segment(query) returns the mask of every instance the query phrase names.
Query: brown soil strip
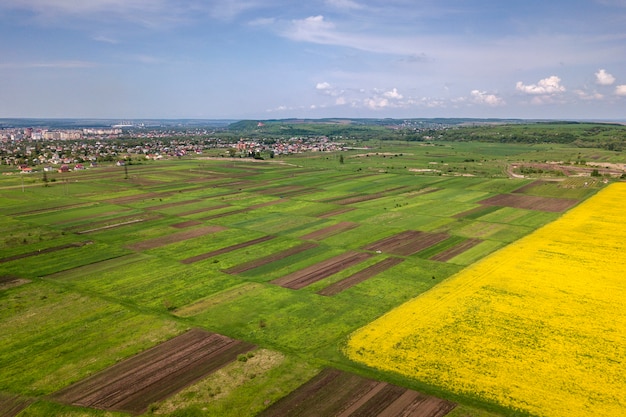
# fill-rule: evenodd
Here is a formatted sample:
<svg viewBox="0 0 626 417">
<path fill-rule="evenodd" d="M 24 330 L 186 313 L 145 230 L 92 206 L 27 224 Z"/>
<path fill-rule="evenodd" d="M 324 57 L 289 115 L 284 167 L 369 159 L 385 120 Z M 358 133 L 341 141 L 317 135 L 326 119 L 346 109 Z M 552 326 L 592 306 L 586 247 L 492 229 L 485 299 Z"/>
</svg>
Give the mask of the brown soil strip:
<svg viewBox="0 0 626 417">
<path fill-rule="evenodd" d="M 376 381 L 333 369 L 325 369 L 321 373 L 287 396 L 278 401 L 257 417 L 311 417 L 326 416 L 349 417 L 443 417 L 454 408 L 457 404 L 411 390 L 383 382 Z"/>
<path fill-rule="evenodd" d="M 12 261 L 26 258 L 30 257 L 54 252 L 70 248 L 81 247 L 93 243 L 93 241 L 86 241 L 82 242 L 78 242 L 67 244 L 61 245 L 54 247 L 47 248 L 36 251 L 26 253 L 12 256 L 0 259 L 0 263 L 4 263 Z"/>
<path fill-rule="evenodd" d="M 277 236 L 266 236 L 259 238 L 248 241 L 223 248 L 210 252 L 181 260 L 181 263 L 185 264 L 189 264 L 204 260 L 209 258 L 233 251 L 239 249 L 255 245 L 256 244 L 268 241 L 275 238 Z"/>
<path fill-rule="evenodd" d="M 480 201 L 479 204 L 504 206 L 516 208 L 542 211 L 553 212 L 562 212 L 572 207 L 578 203 L 578 200 L 572 199 L 553 198 L 524 195 L 502 194 Z"/>
<path fill-rule="evenodd" d="M 221 226 L 211 225 L 182 232 L 174 233 L 164 236 L 143 241 L 132 244 L 128 246 L 129 249 L 137 251 L 141 251 L 155 248 L 178 242 L 193 238 L 195 238 L 225 230 L 228 228 Z"/>
<path fill-rule="evenodd" d="M 105 230 L 129 225 L 146 221 L 154 220 L 160 218 L 160 216 L 148 216 L 150 217 L 137 218 L 119 222 L 120 218 L 116 219 L 117 223 L 111 224 L 111 220 L 92 223 L 88 225 L 91 227 L 98 224 L 104 224 L 103 226 L 87 229 L 89 230 L 83 230 L 77 231 L 75 227 L 67 230 L 73 230 L 77 234 L 85 234 Z M 80 226 L 85 228 L 85 225 Z"/>
<path fill-rule="evenodd" d="M 85 220 L 90 220 L 92 221 L 98 218 L 104 217 L 108 217 L 126 213 L 127 213 L 133 210 L 129 208 L 125 208 L 124 210 L 120 210 L 112 211 L 95 215 L 91 215 L 78 217 L 73 217 L 73 218 L 60 221 L 53 223 L 56 225 L 60 225 L 77 222 Z"/>
<path fill-rule="evenodd" d="M 0 417 L 12 417 L 16 416 L 33 402 L 33 400 L 15 395 L 12 395 L 0 393 Z"/>
<path fill-rule="evenodd" d="M 277 253 L 265 257 L 257 260 L 252 261 L 224 270 L 224 272 L 231 274 L 239 274 L 253 269 L 288 257 L 319 246 L 315 243 L 307 242 L 302 244 Z"/>
<path fill-rule="evenodd" d="M 183 222 L 170 225 L 175 228 L 181 229 L 202 224 L 202 222 L 194 220 L 191 220 Z"/>
<path fill-rule="evenodd" d="M 443 262 L 445 262 L 466 251 L 482 242 L 482 240 L 473 238 L 462 242 L 435 255 L 428 259 Z"/>
<path fill-rule="evenodd" d="M 361 252 L 350 251 L 343 254 L 295 272 L 274 280 L 271 283 L 287 288 L 294 289 L 300 289 L 320 280 L 335 274 L 341 271 L 364 261 L 373 255 Z"/>
<path fill-rule="evenodd" d="M 479 213 L 483 211 L 490 211 L 488 207 L 482 206 L 480 206 L 454 215 L 451 217 L 458 218 L 462 218 Z"/>
<path fill-rule="evenodd" d="M 121 197 L 105 200 L 104 201 L 111 204 L 125 204 L 139 201 L 158 197 L 162 197 L 166 194 L 163 193 L 151 192 L 149 193 L 145 193 L 129 196 Z"/>
<path fill-rule="evenodd" d="M 16 216 L 24 216 L 43 213 L 60 211 L 68 209 L 76 208 L 85 207 L 98 204 L 94 202 L 86 202 L 84 203 L 80 203 L 61 206 L 46 208 L 38 209 L 15 213 L 11 213 L 11 215 Z"/>
<path fill-rule="evenodd" d="M 361 195 L 362 194 L 348 194 L 350 195 L 346 195 L 339 197 L 335 197 L 318 200 L 318 202 L 329 203 L 334 203 L 337 201 L 343 200 L 345 199 L 357 197 Z"/>
<path fill-rule="evenodd" d="M 327 218 L 331 217 L 351 211 L 355 210 L 357 208 L 351 207 L 341 207 L 317 216 L 317 217 L 322 218 Z"/>
<path fill-rule="evenodd" d="M 320 240 L 339 233 L 356 228 L 359 224 L 351 222 L 341 222 L 334 225 L 315 231 L 301 237 L 301 239 L 308 240 Z"/>
<path fill-rule="evenodd" d="M 400 258 L 387 258 L 387 259 L 366 268 L 342 280 L 330 285 L 327 287 L 317 292 L 317 294 L 325 296 L 332 296 L 339 293 L 372 277 L 404 261 Z"/>
<path fill-rule="evenodd" d="M 528 184 L 516 189 L 511 192 L 514 193 L 524 193 L 531 189 L 544 184 L 546 182 L 541 180 L 537 180 Z"/>
<path fill-rule="evenodd" d="M 282 186 L 260 190 L 256 191 L 261 194 L 278 196 L 283 197 L 291 197 L 311 193 L 320 190 L 313 188 L 300 186 L 296 185 L 290 186 Z"/>
<path fill-rule="evenodd" d="M 197 203 L 203 201 L 200 199 L 191 199 L 193 200 L 188 200 L 176 202 L 169 203 L 147 207 L 144 209 L 148 210 L 152 210 L 150 211 L 164 209 L 175 207 Z"/>
<path fill-rule="evenodd" d="M 106 410 L 127 412 L 137 414 L 143 413 L 151 403 L 162 400 L 231 362 L 239 355 L 252 349 L 253 345 L 199 329 L 195 329 L 110 367 L 103 371 L 53 394 L 53 399 L 69 404 Z"/>
<path fill-rule="evenodd" d="M 223 208 L 230 207 L 230 205 L 228 204 L 220 204 L 218 205 L 206 208 L 201 208 L 181 213 L 178 215 L 182 217 L 186 216 L 205 212 L 210 211 L 217 210 Z"/>
<path fill-rule="evenodd" d="M 27 279 L 21 278 L 14 276 L 0 276 L 0 290 L 2 290 L 15 287 L 29 283 L 31 281 Z M 3 407 L 0 407 L 0 412 L 2 408 Z M 1 403 L 1 398 L 0 401 Z"/>
<path fill-rule="evenodd" d="M 445 233 L 429 233 L 417 231 L 406 231 L 399 234 L 378 241 L 364 247 L 364 249 L 373 251 L 391 253 L 396 255 L 407 256 L 414 254 L 444 240 L 450 236 Z"/>
<path fill-rule="evenodd" d="M 255 209 L 269 206 L 278 204 L 284 202 L 285 200 L 280 199 L 278 200 L 274 200 L 269 202 L 257 204 L 246 208 L 234 210 L 229 212 L 221 213 L 209 216 L 203 217 L 199 220 L 205 221 L 237 214 L 239 214 L 251 211 Z"/>
</svg>

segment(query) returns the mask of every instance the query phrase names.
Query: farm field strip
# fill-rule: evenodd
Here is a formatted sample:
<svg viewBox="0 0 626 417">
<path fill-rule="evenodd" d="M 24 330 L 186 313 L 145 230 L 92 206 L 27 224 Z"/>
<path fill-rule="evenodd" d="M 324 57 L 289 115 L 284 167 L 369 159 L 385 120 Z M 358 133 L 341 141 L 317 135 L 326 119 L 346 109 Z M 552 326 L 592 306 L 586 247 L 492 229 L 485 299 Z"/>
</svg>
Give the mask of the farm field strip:
<svg viewBox="0 0 626 417">
<path fill-rule="evenodd" d="M 408 256 L 425 249 L 450 237 L 445 233 L 432 233 L 416 231 L 406 231 L 401 233 L 381 240 L 368 245 L 364 247 L 365 250 L 378 251 L 404 256 Z"/>
<path fill-rule="evenodd" d="M 353 207 L 342 207 L 340 208 L 336 208 L 321 214 L 316 217 L 322 218 L 326 218 L 333 217 L 337 215 L 345 213 L 357 209 Z"/>
<path fill-rule="evenodd" d="M 329 226 L 312 232 L 300 237 L 301 239 L 308 240 L 321 240 L 327 237 L 335 235 L 345 231 L 353 229 L 359 226 L 359 223 L 347 222 L 341 222 L 334 225 Z"/>
<path fill-rule="evenodd" d="M 454 403 L 394 385 L 365 378 L 337 370 L 326 368 L 311 380 L 261 413 L 257 417 L 315 417 L 326 416 L 349 417 L 365 416 L 374 417 L 443 417 L 456 407 Z"/>
<path fill-rule="evenodd" d="M 55 246 L 42 249 L 35 251 L 25 253 L 11 256 L 3 258 L 0 258 L 0 263 L 4 263 L 31 257 L 55 252 L 71 248 L 76 248 L 84 246 L 93 243 L 92 241 L 81 241 L 83 242 L 78 242 Z"/>
<path fill-rule="evenodd" d="M 124 361 L 110 367 L 99 373 L 70 386 L 54 394 L 53 398 L 61 402 L 82 406 L 109 410 L 142 413 L 152 403 L 163 399 L 232 361 L 239 355 L 253 349 L 253 345 L 199 329 L 194 329 Z"/>
<path fill-rule="evenodd" d="M 437 254 L 430 257 L 429 259 L 442 262 L 445 262 L 461 254 L 482 242 L 482 240 L 474 238 L 471 238 L 459 243 L 456 245 Z"/>
<path fill-rule="evenodd" d="M 14 395 L 4 394 L 0 392 L 0 417 L 14 417 L 18 415 L 21 411 L 30 405 L 34 400 Z"/>
<path fill-rule="evenodd" d="M 210 225 L 212 226 L 206 226 L 187 231 L 179 232 L 134 243 L 128 246 L 129 249 L 140 251 L 151 249 L 166 245 L 183 241 L 189 239 L 203 236 L 209 234 L 216 233 L 227 229 L 222 226 Z"/>
<path fill-rule="evenodd" d="M 181 263 L 188 264 L 197 262 L 216 256 L 236 250 L 248 247 L 274 239 L 277 236 L 268 235 L 259 238 L 244 242 L 233 245 L 206 253 L 195 256 L 181 260 Z"/>
<path fill-rule="evenodd" d="M 329 296 L 335 295 L 364 281 L 403 262 L 405 260 L 401 258 L 387 258 L 352 275 L 332 284 L 317 292 L 318 295 Z"/>
<path fill-rule="evenodd" d="M 172 224 L 169 226 L 175 228 L 179 229 L 182 229 L 203 224 L 202 222 L 195 220 L 187 220 L 189 221 L 185 221 L 178 223 Z"/>
<path fill-rule="evenodd" d="M 330 276 L 342 270 L 358 264 L 373 256 L 371 254 L 360 252 L 350 251 L 345 253 L 303 269 L 274 280 L 271 283 L 287 288 L 294 289 L 300 289 L 320 280 Z"/>
<path fill-rule="evenodd" d="M 91 233 L 125 226 L 148 221 L 158 220 L 162 218 L 160 215 L 139 215 L 135 216 L 130 216 L 122 218 L 117 218 L 109 220 L 89 223 L 81 226 L 77 226 L 67 229 L 79 235 Z M 85 227 L 89 227 L 88 229 L 84 229 Z"/>
<path fill-rule="evenodd" d="M 225 212 L 199 218 L 199 220 L 206 221 L 237 214 L 246 213 L 256 209 L 270 206 L 278 204 L 285 202 L 286 201 L 281 199 L 279 200 L 274 200 L 269 202 L 256 204 L 248 207 Z"/>
<path fill-rule="evenodd" d="M 553 212 L 562 212 L 578 204 L 579 200 L 573 199 L 556 198 L 550 197 L 542 197 L 519 194 L 501 194 L 479 201 L 480 204 L 487 205 L 506 206 L 516 208 Z"/>
<path fill-rule="evenodd" d="M 278 261 L 282 260 L 290 256 L 298 254 L 317 247 L 318 243 L 306 242 L 301 244 L 277 253 L 255 260 L 250 261 L 224 270 L 224 272 L 231 274 L 238 274 Z"/>
</svg>

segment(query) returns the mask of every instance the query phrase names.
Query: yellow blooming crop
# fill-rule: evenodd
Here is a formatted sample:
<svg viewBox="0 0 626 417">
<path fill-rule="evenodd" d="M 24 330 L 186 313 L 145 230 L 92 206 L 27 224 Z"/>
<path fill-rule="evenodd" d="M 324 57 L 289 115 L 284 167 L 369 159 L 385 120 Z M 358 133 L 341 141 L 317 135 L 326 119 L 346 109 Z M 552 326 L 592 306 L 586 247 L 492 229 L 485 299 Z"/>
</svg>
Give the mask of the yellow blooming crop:
<svg viewBox="0 0 626 417">
<path fill-rule="evenodd" d="M 406 303 L 353 334 L 347 344 L 346 353 L 352 359 L 374 367 L 402 374 L 454 392 L 479 398 L 540 416 L 558 417 L 597 416 L 626 416 L 626 183 L 615 183 L 550 224 L 484 259 L 420 296 Z"/>
</svg>

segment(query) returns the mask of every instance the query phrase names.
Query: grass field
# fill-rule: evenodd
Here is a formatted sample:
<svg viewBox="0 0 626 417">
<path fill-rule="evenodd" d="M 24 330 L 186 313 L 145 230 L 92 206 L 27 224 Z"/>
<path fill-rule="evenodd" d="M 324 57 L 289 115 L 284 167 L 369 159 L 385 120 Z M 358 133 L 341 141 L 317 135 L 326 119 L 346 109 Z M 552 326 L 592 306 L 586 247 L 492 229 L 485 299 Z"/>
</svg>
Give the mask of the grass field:
<svg viewBox="0 0 626 417">
<path fill-rule="evenodd" d="M 149 406 L 146 415 L 180 416 L 213 415 L 238 417 L 259 414 L 328 367 L 416 390 L 456 403 L 452 417 L 501 417 L 513 414 L 518 405 L 469 390 L 458 390 L 423 378 L 370 368 L 346 358 L 342 349 L 350 334 L 406 302 L 447 285 L 450 277 L 562 216 L 564 212 L 515 207 L 514 203 L 528 198 L 583 201 L 605 187 L 604 182 L 585 179 L 510 178 L 506 167 L 522 159 L 543 160 L 577 154 L 567 146 L 476 143 L 385 143 L 369 142 L 371 149 L 344 151 L 344 163 L 339 163 L 339 154 L 317 153 L 300 154 L 263 161 L 193 158 L 128 165 L 128 178 L 122 168 L 105 166 L 80 172 L 51 173 L 46 187 L 37 175 L 0 177 L 0 398 L 24 408 L 18 416 L 119 416 L 127 414 L 61 404 L 49 395 L 193 328 L 199 328 L 257 346 L 249 358 L 241 358 L 163 401 Z M 310 274 L 300 289 L 283 288 L 279 283 Z M 485 205 L 484 200 L 501 198 L 509 205 Z M 337 292 L 332 289 L 352 280 L 358 282 Z M 359 262 L 339 263 L 355 255 Z"/>
</svg>

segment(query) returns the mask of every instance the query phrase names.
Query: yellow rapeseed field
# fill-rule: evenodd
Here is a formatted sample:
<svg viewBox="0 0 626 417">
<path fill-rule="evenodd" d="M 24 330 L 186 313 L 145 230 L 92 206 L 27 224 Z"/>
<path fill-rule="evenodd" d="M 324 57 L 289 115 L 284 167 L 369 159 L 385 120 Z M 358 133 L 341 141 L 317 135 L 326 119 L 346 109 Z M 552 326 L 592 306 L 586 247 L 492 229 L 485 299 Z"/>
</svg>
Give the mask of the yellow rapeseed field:
<svg viewBox="0 0 626 417">
<path fill-rule="evenodd" d="M 424 294 L 406 303 L 353 334 L 347 343 L 346 353 L 352 359 L 383 370 L 397 372 L 456 393 L 476 397 L 539 416 L 560 417 L 595 416 L 626 416 L 626 183 L 617 183 L 609 186 L 559 219 L 473 265 Z"/>
</svg>

